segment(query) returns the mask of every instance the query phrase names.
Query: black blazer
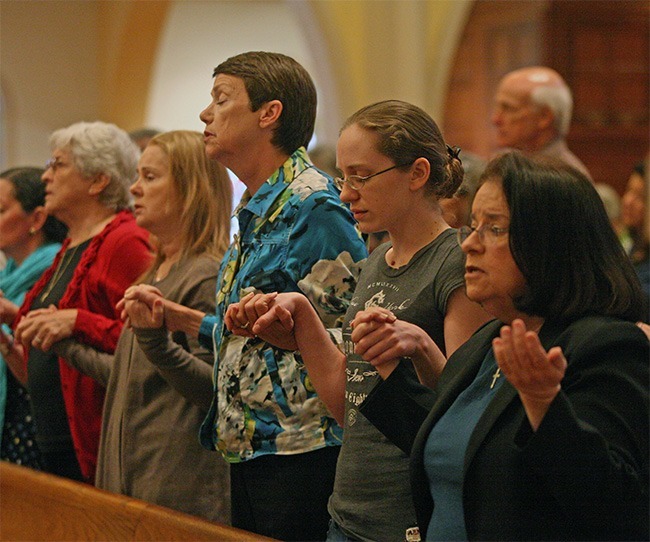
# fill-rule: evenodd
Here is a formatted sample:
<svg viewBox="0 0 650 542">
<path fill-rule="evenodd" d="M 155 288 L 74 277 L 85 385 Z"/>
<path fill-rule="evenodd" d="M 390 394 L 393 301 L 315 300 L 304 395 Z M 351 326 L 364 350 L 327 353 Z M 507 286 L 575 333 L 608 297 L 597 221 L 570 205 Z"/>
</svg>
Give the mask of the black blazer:
<svg viewBox="0 0 650 542">
<path fill-rule="evenodd" d="M 536 433 L 532 431 L 516 391 L 507 381 L 502 384 L 480 419 L 470 439 L 465 459 L 463 496 L 466 530 L 470 540 L 648 540 L 648 496 L 649 412 L 648 393 L 650 352 L 647 337 L 632 323 L 604 317 L 586 317 L 572 323 L 546 322 L 540 331 L 540 339 L 545 348 L 560 345 L 569 363 L 561 389 Z M 494 320 L 481 328 L 449 358 L 435 391 L 420 385 L 413 390 L 412 376 L 400 366 L 369 395 L 360 409 L 376 427 L 411 456 L 411 482 L 420 531 L 424 539 L 434 505 L 424 469 L 423 452 L 430 429 L 474 378 L 502 323 Z"/>
</svg>

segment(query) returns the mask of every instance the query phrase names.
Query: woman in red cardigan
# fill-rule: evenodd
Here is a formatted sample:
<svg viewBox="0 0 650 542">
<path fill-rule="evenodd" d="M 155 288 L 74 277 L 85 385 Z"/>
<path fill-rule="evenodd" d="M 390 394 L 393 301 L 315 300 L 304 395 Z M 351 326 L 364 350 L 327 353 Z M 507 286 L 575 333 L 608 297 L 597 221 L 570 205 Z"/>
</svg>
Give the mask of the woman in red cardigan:
<svg viewBox="0 0 650 542">
<path fill-rule="evenodd" d="M 28 387 L 36 430 L 36 441 L 43 458 L 43 469 L 54 474 L 88 482 L 94 480 L 105 390 L 96 382 L 70 366 L 49 349 L 53 343 L 68 337 L 110 353 L 114 351 L 122 326 L 116 306 L 126 288 L 145 271 L 151 260 L 148 233 L 136 225 L 129 208 L 129 187 L 135 177 L 139 152 L 127 133 L 111 124 L 81 122 L 54 132 L 50 138 L 52 154 L 43 177 L 46 187 L 45 209 L 68 226 L 69 236 L 51 266 L 27 295 L 13 324 L 16 338 L 7 361 L 15 376 Z"/>
</svg>

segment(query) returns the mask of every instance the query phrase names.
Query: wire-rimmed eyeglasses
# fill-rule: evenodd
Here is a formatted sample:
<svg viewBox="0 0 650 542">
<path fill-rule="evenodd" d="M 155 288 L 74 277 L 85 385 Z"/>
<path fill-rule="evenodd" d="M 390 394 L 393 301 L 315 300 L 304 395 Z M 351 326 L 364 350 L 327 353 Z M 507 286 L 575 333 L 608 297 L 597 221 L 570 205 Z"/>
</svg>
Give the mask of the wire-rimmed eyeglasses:
<svg viewBox="0 0 650 542">
<path fill-rule="evenodd" d="M 339 190 L 343 189 L 344 184 L 347 184 L 352 189 L 357 191 L 361 189 L 365 184 L 368 181 L 372 178 L 397 168 L 409 166 L 413 162 L 405 164 L 398 164 L 385 169 L 373 174 L 365 176 L 351 175 L 346 178 L 338 177 L 334 177 L 334 184 Z"/>
<path fill-rule="evenodd" d="M 51 168 L 53 172 L 56 172 L 57 170 L 58 169 L 64 165 L 62 161 L 61 161 L 59 157 L 55 157 L 48 159 L 45 164 L 45 168 L 46 170 Z"/>
<path fill-rule="evenodd" d="M 509 228 L 502 228 L 492 225 L 484 225 L 477 228 L 469 226 L 462 226 L 457 231 L 457 239 L 459 244 L 462 245 L 465 240 L 474 232 L 478 233 L 479 241 L 484 244 L 493 244 L 502 236 L 509 233 Z"/>
</svg>

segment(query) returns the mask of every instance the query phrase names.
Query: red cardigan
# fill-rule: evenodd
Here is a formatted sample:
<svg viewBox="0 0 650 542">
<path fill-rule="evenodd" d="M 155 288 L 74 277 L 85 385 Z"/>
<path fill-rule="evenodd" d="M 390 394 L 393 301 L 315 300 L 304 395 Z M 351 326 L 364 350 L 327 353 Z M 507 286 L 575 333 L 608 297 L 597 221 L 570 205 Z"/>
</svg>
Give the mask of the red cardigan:
<svg viewBox="0 0 650 542">
<path fill-rule="evenodd" d="M 73 333 L 73 339 L 108 353 L 114 352 L 123 324 L 115 307 L 125 291 L 150 265 L 152 256 L 148 240 L 149 233 L 136 225 L 133 215 L 127 211 L 121 211 L 91 242 L 83 254 L 57 308 L 76 308 L 78 312 Z M 94 483 L 105 390 L 94 380 L 68 365 L 63 358 L 59 357 L 61 385 L 75 452 L 83 475 L 87 482 Z M 41 292 L 52 276 L 70 241 L 66 239 L 51 266 L 28 293 L 15 320 L 14 325 L 29 311 L 35 297 Z M 26 351 L 25 364 L 28 355 Z"/>
</svg>

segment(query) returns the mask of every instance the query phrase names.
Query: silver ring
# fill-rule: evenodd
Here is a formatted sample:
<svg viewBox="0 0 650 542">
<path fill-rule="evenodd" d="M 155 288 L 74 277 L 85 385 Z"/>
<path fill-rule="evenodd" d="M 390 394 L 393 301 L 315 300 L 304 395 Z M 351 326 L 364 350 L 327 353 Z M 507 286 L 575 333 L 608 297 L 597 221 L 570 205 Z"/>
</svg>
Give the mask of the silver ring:
<svg viewBox="0 0 650 542">
<path fill-rule="evenodd" d="M 249 327 L 250 323 L 248 320 L 245 324 L 241 325 L 240 326 L 241 329 L 247 329 Z"/>
</svg>

